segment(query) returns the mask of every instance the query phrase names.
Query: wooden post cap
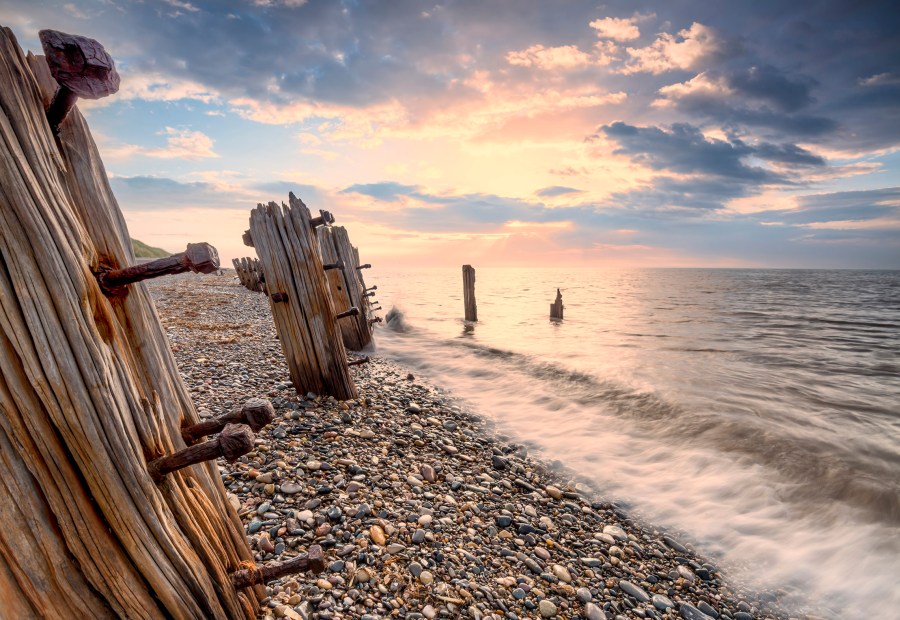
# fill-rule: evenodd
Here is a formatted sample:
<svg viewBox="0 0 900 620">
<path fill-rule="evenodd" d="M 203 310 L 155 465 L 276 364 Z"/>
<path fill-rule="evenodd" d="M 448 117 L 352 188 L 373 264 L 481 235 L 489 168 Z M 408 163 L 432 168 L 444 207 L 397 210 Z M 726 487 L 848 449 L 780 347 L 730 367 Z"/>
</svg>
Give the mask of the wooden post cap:
<svg viewBox="0 0 900 620">
<path fill-rule="evenodd" d="M 222 416 L 182 428 L 182 436 L 185 442 L 190 445 L 202 437 L 222 431 L 229 424 L 246 424 L 255 434 L 274 420 L 275 416 L 275 409 L 269 400 L 257 398 L 251 398 L 246 401 L 240 410 L 233 411 Z"/>
<path fill-rule="evenodd" d="M 148 472 L 153 479 L 158 482 L 162 480 L 166 474 L 205 461 L 221 457 L 229 461 L 233 461 L 252 450 L 254 446 L 255 437 L 249 426 L 242 424 L 227 424 L 217 438 L 185 448 L 170 455 L 160 457 L 149 462 L 147 466 Z"/>
<path fill-rule="evenodd" d="M 317 574 L 325 571 L 325 559 L 323 549 L 318 545 L 312 545 L 307 553 L 283 562 L 275 562 L 262 566 L 237 570 L 231 576 L 232 583 L 236 589 L 240 589 L 262 584 L 286 575 L 301 572 L 310 572 Z"/>
</svg>

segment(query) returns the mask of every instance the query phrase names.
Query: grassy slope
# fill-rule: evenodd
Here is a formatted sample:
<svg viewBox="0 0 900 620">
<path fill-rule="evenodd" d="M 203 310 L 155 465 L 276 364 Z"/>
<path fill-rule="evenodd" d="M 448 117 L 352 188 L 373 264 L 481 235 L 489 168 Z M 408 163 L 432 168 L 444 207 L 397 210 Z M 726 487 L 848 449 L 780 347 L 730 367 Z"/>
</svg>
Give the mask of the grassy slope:
<svg viewBox="0 0 900 620">
<path fill-rule="evenodd" d="M 131 239 L 133 251 L 136 258 L 156 258 L 167 257 L 172 254 L 163 249 L 150 246 L 136 239 Z"/>
</svg>

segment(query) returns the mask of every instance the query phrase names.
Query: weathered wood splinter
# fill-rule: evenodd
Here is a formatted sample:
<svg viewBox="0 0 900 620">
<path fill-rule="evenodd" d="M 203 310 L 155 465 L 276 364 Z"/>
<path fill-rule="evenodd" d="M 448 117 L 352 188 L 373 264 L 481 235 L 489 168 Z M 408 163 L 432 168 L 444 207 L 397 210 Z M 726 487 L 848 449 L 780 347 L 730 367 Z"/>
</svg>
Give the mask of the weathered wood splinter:
<svg viewBox="0 0 900 620">
<path fill-rule="evenodd" d="M 148 472 L 155 482 L 161 482 L 166 474 L 206 461 L 222 457 L 230 462 L 251 451 L 254 446 L 255 436 L 250 427 L 244 424 L 226 424 L 221 433 L 214 439 L 188 447 L 172 454 L 160 457 L 148 462 L 147 466 Z"/>
<path fill-rule="evenodd" d="M 215 272 L 219 269 L 219 259 L 217 250 L 208 243 L 188 244 L 185 252 L 137 265 L 121 269 L 100 271 L 97 275 L 98 282 L 106 294 L 110 294 L 117 289 L 126 285 L 161 276 L 182 273 L 189 271 L 207 274 Z"/>
<path fill-rule="evenodd" d="M 229 424 L 245 424 L 255 433 L 271 423 L 275 416 L 275 409 L 269 400 L 257 398 L 251 398 L 246 401 L 240 410 L 233 411 L 218 417 L 182 428 L 182 436 L 186 444 L 190 445 L 202 437 L 222 431 Z"/>
<path fill-rule="evenodd" d="M 310 572 L 317 574 L 325 571 L 325 558 L 322 548 L 318 545 L 312 545 L 307 553 L 283 562 L 276 562 L 259 567 L 242 569 L 231 574 L 231 581 L 235 588 L 239 589 L 265 583 L 283 576 L 300 572 Z"/>
</svg>

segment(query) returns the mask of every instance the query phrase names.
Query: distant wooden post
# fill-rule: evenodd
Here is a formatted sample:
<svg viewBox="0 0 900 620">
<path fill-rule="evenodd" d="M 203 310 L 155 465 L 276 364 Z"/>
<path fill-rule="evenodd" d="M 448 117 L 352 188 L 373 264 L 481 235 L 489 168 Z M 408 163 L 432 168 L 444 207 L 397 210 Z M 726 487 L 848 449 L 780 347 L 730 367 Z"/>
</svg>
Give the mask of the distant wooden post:
<svg viewBox="0 0 900 620">
<path fill-rule="evenodd" d="M 470 321 L 477 322 L 477 311 L 474 288 L 475 282 L 475 269 L 470 265 L 464 265 L 462 269 L 464 292 L 465 320 Z"/>
<path fill-rule="evenodd" d="M 550 318 L 555 319 L 562 320 L 564 308 L 561 295 L 560 289 L 557 289 L 557 295 L 554 303 L 550 304 Z"/>
<path fill-rule="evenodd" d="M 338 323 L 338 318 L 332 303 L 314 229 L 316 221 L 327 224 L 325 216 L 313 219 L 303 201 L 290 194 L 288 206 L 273 203 L 259 206 L 251 212 L 248 239 L 257 250 L 260 271 L 264 275 L 274 321 L 295 389 L 300 396 L 310 392 L 331 395 L 340 400 L 356 399 L 357 393 L 347 363 L 347 358 Z"/>
</svg>

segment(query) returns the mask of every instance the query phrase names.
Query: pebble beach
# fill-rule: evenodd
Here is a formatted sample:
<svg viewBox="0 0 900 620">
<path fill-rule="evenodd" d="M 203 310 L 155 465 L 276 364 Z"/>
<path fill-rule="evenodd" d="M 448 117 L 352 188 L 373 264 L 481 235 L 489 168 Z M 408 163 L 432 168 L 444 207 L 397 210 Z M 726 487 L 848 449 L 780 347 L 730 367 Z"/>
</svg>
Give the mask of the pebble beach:
<svg viewBox="0 0 900 620">
<path fill-rule="evenodd" d="M 316 543 L 325 549 L 328 569 L 320 575 L 295 575 L 268 584 L 260 618 L 348 619 L 409 618 L 537 618 L 737 620 L 790 618 L 777 607 L 778 593 L 745 592 L 677 537 L 636 519 L 570 479 L 575 472 L 561 472 L 528 455 L 526 448 L 496 434 L 488 422 L 436 386 L 370 351 L 370 362 L 352 368 L 359 396 L 348 402 L 314 394 L 298 395 L 292 386 L 265 296 L 242 288 L 227 269 L 224 276 L 183 275 L 152 281 L 149 286 L 181 372 L 200 417 L 214 417 L 240 407 L 247 398 L 269 398 L 276 410 L 276 420 L 256 435 L 256 450 L 232 463 L 220 462 L 223 482 L 241 518 L 257 563 L 288 560 Z"/>
</svg>

